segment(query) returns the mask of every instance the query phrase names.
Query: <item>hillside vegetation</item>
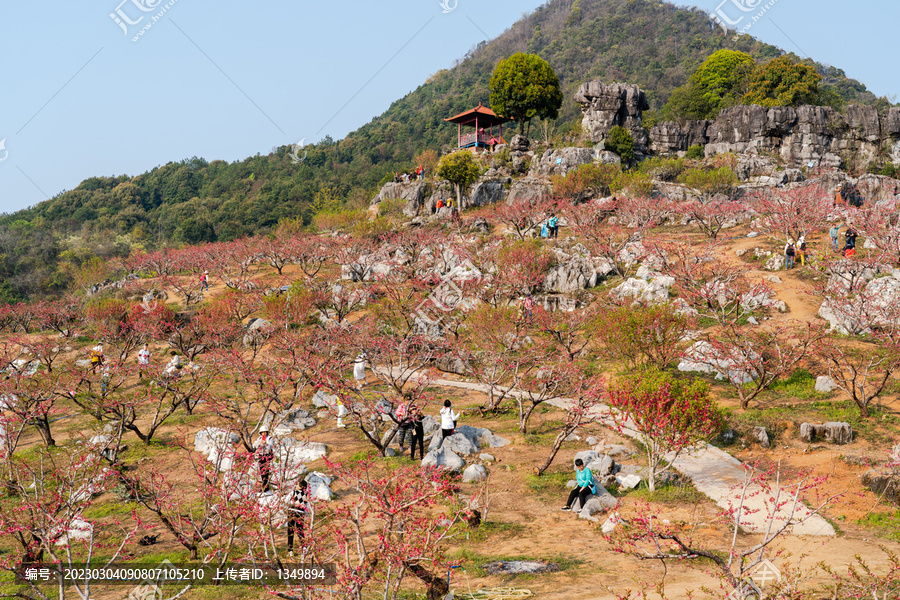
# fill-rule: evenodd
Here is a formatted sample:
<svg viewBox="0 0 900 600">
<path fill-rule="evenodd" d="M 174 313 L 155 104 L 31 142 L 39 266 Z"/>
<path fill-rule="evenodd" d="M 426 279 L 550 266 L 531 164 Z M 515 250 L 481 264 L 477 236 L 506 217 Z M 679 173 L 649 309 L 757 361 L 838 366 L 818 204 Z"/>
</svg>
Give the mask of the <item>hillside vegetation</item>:
<svg viewBox="0 0 900 600">
<path fill-rule="evenodd" d="M 120 254 L 132 246 L 155 247 L 168 244 L 226 241 L 269 230 L 283 217 L 300 217 L 308 223 L 313 213 L 348 203 L 357 207 L 367 204 L 381 181 L 394 172 L 412 168 L 414 156 L 427 149 L 447 150 L 454 141 L 455 130 L 442 120 L 488 99 L 488 81 L 497 62 L 516 52 L 533 52 L 547 60 L 560 78 L 564 99 L 558 118 L 542 135 L 561 141 L 580 129 L 580 109 L 571 97 L 582 82 L 595 79 L 636 83 L 647 91 L 652 110 L 661 110 L 674 90 L 683 85 L 710 54 L 723 48 L 743 51 L 759 62 L 779 55 L 782 51 L 745 35 L 736 40 L 711 23 L 706 13 L 655 1 L 627 0 L 554 0 L 519 20 L 495 40 L 480 43 L 451 68 L 439 71 L 411 93 L 396 101 L 386 112 L 338 142 L 329 138 L 305 149 L 307 157 L 298 164 L 292 163 L 289 146 L 232 163 L 194 158 L 166 164 L 138 176 L 91 177 L 78 186 L 32 208 L 0 217 L 0 301 L 51 294 L 66 288 L 75 270 L 87 259 Z M 873 104 L 879 99 L 838 69 L 817 66 L 826 89 L 833 89 L 842 100 Z"/>
</svg>

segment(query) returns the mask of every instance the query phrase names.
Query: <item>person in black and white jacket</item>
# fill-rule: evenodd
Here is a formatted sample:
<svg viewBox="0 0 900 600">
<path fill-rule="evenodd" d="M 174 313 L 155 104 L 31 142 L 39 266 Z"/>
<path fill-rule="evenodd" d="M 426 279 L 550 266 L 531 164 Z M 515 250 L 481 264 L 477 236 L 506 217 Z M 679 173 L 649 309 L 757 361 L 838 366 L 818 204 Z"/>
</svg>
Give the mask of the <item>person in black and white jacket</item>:
<svg viewBox="0 0 900 600">
<path fill-rule="evenodd" d="M 294 535 L 296 534 L 298 539 L 301 543 L 304 536 L 304 524 L 309 508 L 309 483 L 305 480 L 299 479 L 295 487 L 292 491 L 288 499 L 287 512 L 287 548 L 289 553 L 293 554 L 294 540 Z"/>
</svg>

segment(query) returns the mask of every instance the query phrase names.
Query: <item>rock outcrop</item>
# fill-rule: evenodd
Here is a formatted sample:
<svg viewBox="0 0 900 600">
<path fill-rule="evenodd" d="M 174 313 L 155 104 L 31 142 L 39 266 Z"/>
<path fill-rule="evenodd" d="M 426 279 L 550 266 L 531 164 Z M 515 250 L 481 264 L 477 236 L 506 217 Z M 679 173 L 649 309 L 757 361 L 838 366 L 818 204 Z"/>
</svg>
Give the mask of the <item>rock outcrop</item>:
<svg viewBox="0 0 900 600">
<path fill-rule="evenodd" d="M 702 145 L 706 156 L 729 152 L 750 155 L 778 154 L 785 162 L 797 166 L 836 167 L 852 159 L 863 165 L 885 154 L 894 164 L 900 164 L 900 107 L 894 107 L 881 115 L 874 106 L 850 105 L 842 114 L 830 107 L 812 106 L 766 108 L 758 105 L 740 105 L 726 108 L 713 120 L 656 123 L 648 134 L 642 126 L 642 113 L 648 106 L 645 93 L 636 85 L 593 81 L 582 84 L 573 98 L 582 106 L 583 124 L 594 142 L 603 142 L 613 126 L 622 126 L 633 134 L 638 151 L 649 150 L 658 155 L 684 154 L 691 146 Z"/>
<path fill-rule="evenodd" d="M 583 116 L 582 125 L 589 134 L 592 141 L 597 143 L 605 141 L 611 128 L 615 126 L 623 127 L 631 133 L 638 149 L 646 149 L 649 140 L 648 135 L 642 124 L 642 111 L 650 109 L 645 93 L 637 85 L 620 83 L 608 84 L 598 81 L 582 83 L 574 98 L 581 106 Z"/>
</svg>

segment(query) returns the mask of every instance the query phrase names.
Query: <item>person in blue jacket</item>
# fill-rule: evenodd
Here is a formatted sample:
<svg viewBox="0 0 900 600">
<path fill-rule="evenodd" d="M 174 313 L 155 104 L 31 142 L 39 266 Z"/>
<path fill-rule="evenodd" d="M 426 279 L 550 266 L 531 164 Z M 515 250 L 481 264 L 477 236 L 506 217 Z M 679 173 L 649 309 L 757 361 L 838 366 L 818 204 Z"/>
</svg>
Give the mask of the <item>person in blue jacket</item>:
<svg viewBox="0 0 900 600">
<path fill-rule="evenodd" d="M 584 467 L 584 462 L 580 459 L 575 459 L 576 486 L 571 492 L 568 498 L 567 503 L 562 510 L 569 511 L 576 497 L 578 499 L 582 508 L 583 508 L 587 498 L 590 495 L 596 493 L 596 488 L 591 470 Z"/>
</svg>

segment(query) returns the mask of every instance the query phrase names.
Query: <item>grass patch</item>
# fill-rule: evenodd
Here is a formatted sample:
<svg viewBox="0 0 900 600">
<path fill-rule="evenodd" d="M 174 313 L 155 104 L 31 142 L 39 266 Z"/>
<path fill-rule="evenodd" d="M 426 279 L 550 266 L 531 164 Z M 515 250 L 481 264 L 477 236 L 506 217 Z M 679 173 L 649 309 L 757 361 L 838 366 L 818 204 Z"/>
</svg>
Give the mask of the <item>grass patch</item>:
<svg viewBox="0 0 900 600">
<path fill-rule="evenodd" d="M 495 540 L 504 539 L 521 535 L 526 530 L 526 526 L 520 523 L 516 523 L 497 521 L 488 521 L 482 523 L 478 528 L 470 531 L 469 535 L 472 540 L 477 542 L 489 539 Z"/>
<path fill-rule="evenodd" d="M 570 571 L 578 568 L 584 561 L 580 559 L 560 554 L 544 556 L 507 555 L 489 556 L 468 548 L 461 548 L 450 555 L 454 563 L 461 564 L 469 576 L 478 578 L 486 576 L 484 569 L 485 564 L 498 561 L 542 561 L 556 564 L 561 572 Z M 506 576 L 517 579 L 525 579 L 542 576 L 540 575 L 522 574 Z"/>
<path fill-rule="evenodd" d="M 131 514 L 132 510 L 138 508 L 138 504 L 131 502 L 114 502 L 110 501 L 105 503 L 92 505 L 83 512 L 84 518 L 93 519 L 103 518 L 111 516 L 126 516 Z"/>
<path fill-rule="evenodd" d="M 367 449 L 360 450 L 348 457 L 348 461 L 354 462 L 358 462 L 368 460 L 374 458 L 378 456 L 378 452 L 373 448 L 365 448 Z"/>
<path fill-rule="evenodd" d="M 538 494 L 562 493 L 566 491 L 566 483 L 574 478 L 574 474 L 567 472 L 545 472 L 542 476 L 529 475 L 526 480 L 526 484 L 529 490 Z"/>
<path fill-rule="evenodd" d="M 900 541 L 900 511 L 894 511 L 886 513 L 871 513 L 856 521 L 858 525 L 872 529 L 881 537 L 896 541 Z"/>
<path fill-rule="evenodd" d="M 647 487 L 647 483 L 643 481 L 638 487 L 628 493 L 629 498 L 640 499 L 650 502 L 667 505 L 676 506 L 688 504 L 696 504 L 709 500 L 706 496 L 698 491 L 690 482 L 680 482 L 658 487 L 651 493 Z"/>
<path fill-rule="evenodd" d="M 829 396 L 831 394 L 825 394 L 815 391 L 816 378 L 808 371 L 804 369 L 797 369 L 786 379 L 777 381 L 771 385 L 770 392 L 779 397 L 788 397 L 802 400 L 819 399 Z"/>
</svg>

